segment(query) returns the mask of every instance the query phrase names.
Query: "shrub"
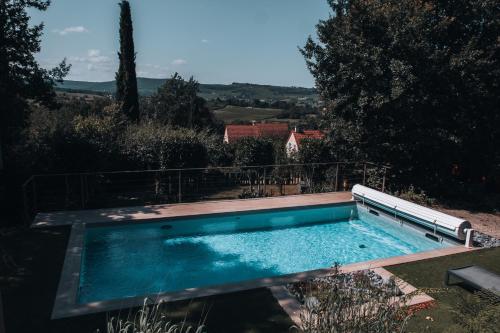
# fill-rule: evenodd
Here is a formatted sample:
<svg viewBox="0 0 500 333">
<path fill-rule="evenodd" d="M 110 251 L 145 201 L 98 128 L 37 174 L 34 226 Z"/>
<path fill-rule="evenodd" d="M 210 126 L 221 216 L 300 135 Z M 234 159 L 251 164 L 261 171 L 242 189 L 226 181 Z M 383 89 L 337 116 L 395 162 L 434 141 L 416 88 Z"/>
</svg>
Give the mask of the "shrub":
<svg viewBox="0 0 500 333">
<path fill-rule="evenodd" d="M 203 136 L 192 130 L 183 129 L 179 130 L 153 124 L 130 125 L 123 135 L 122 148 L 122 152 L 127 161 L 132 164 L 135 168 L 142 169 L 194 168 L 195 167 L 205 167 L 208 163 L 208 155 Z"/>
<path fill-rule="evenodd" d="M 240 166 L 249 166 L 266 165 L 270 165 L 274 163 L 274 148 L 272 140 L 259 138 L 245 137 L 232 144 L 234 152 L 234 164 Z"/>
<path fill-rule="evenodd" d="M 429 198 L 425 192 L 426 191 L 420 190 L 416 190 L 414 186 L 410 185 L 408 189 L 400 191 L 401 192 L 396 192 L 396 195 L 405 200 L 413 202 L 417 204 L 427 206 L 431 206 L 433 205 L 435 201 L 433 198 Z"/>
<path fill-rule="evenodd" d="M 330 162 L 334 160 L 329 145 L 324 140 L 312 139 L 306 138 L 301 141 L 301 146 L 296 158 L 298 162 L 303 164 L 310 163 L 323 163 Z"/>
<path fill-rule="evenodd" d="M 238 198 L 241 199 L 246 199 L 261 198 L 266 196 L 261 189 L 260 191 L 244 189 L 241 194 L 238 195 Z"/>
</svg>

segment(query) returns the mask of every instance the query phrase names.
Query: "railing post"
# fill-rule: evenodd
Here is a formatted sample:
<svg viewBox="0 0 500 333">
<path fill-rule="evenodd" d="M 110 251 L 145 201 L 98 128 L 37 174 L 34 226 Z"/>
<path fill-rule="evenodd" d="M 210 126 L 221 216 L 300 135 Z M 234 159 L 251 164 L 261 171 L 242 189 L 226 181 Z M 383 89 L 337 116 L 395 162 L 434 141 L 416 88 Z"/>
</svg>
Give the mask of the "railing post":
<svg viewBox="0 0 500 333">
<path fill-rule="evenodd" d="M 314 193 L 314 179 L 315 169 L 315 165 L 313 163 L 312 167 L 312 170 L 310 182 L 309 193 Z"/>
<path fill-rule="evenodd" d="M 264 167 L 264 180 L 263 187 L 264 197 L 266 194 L 267 187 L 266 184 L 267 183 L 266 176 L 266 167 Z"/>
<path fill-rule="evenodd" d="M 66 188 L 65 197 L 65 209 L 69 209 L 69 205 L 70 201 L 69 196 L 69 186 L 68 177 L 69 176 L 65 175 L 65 190 Z"/>
<path fill-rule="evenodd" d="M 85 207 L 85 194 L 84 183 L 83 174 L 80 175 L 81 195 L 81 206 L 83 210 Z"/>
<path fill-rule="evenodd" d="M 367 184 L 366 183 L 366 170 L 367 166 L 365 161 L 364 165 L 363 174 L 363 185 Z"/>
<path fill-rule="evenodd" d="M 339 168 L 339 164 L 337 161 L 336 168 L 335 183 L 335 192 L 339 191 L 338 190 L 338 180 Z"/>
<path fill-rule="evenodd" d="M 26 225 L 29 226 L 31 218 L 30 210 L 28 202 L 27 191 L 27 190 L 26 186 L 23 186 L 22 189 L 23 193 L 24 209 L 25 217 L 26 221 Z"/>
<path fill-rule="evenodd" d="M 383 177 L 382 186 L 382 192 L 385 192 L 386 175 L 386 173 L 387 169 L 384 167 Z"/>
<path fill-rule="evenodd" d="M 179 203 L 182 202 L 182 172 L 180 169 L 178 172 L 178 201 Z"/>
<path fill-rule="evenodd" d="M 37 206 L 38 197 L 37 195 L 36 178 L 37 177 L 33 176 L 32 181 L 33 200 L 33 211 L 36 212 L 37 212 L 38 207 Z"/>
<path fill-rule="evenodd" d="M 256 176 L 257 180 L 257 194 L 260 195 L 261 183 L 260 185 L 261 180 L 260 175 L 259 168 L 256 168 L 257 178 Z"/>
</svg>

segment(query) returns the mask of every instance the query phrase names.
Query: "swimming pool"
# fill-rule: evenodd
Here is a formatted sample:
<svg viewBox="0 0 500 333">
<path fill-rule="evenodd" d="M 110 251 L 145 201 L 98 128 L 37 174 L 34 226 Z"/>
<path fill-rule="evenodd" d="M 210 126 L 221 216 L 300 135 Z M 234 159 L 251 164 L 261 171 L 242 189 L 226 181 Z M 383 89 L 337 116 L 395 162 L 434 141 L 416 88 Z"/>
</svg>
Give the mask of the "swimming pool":
<svg viewBox="0 0 500 333">
<path fill-rule="evenodd" d="M 441 242 L 426 238 L 424 233 L 412 226 L 392 219 L 355 203 L 338 205 L 314 206 L 299 208 L 209 215 L 198 217 L 158 220 L 149 223 L 106 226 L 89 226 L 85 229 L 77 301 L 81 304 L 92 302 L 174 292 L 192 288 L 203 288 L 331 267 L 335 263 L 346 264 L 415 253 L 447 247 L 455 244 L 445 240 Z"/>
</svg>

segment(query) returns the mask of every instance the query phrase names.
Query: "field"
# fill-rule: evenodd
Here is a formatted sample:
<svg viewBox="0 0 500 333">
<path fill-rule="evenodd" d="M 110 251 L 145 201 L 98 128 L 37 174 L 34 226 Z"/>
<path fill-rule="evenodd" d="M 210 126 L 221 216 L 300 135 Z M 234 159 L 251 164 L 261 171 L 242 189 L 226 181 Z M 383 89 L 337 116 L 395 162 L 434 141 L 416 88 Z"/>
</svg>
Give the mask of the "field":
<svg viewBox="0 0 500 333">
<path fill-rule="evenodd" d="M 224 108 L 219 110 L 214 111 L 216 118 L 226 123 L 230 123 L 236 121 L 254 121 L 271 120 L 287 122 L 289 119 L 283 119 L 279 120 L 275 118 L 283 111 L 280 109 L 256 108 L 252 107 L 247 107 L 231 106 L 229 105 Z"/>
</svg>

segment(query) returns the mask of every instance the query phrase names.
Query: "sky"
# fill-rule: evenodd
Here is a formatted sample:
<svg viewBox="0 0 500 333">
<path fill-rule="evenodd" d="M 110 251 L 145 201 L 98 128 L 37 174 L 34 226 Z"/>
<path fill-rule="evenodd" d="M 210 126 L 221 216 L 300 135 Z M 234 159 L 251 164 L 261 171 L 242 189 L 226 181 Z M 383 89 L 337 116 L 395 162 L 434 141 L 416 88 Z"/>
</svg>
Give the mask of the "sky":
<svg viewBox="0 0 500 333">
<path fill-rule="evenodd" d="M 314 86 L 314 81 L 297 47 L 305 45 L 308 35 L 315 35 L 315 26 L 319 20 L 329 17 L 329 8 L 326 0 L 131 0 L 135 47 L 137 54 L 137 73 L 139 77 L 166 78 L 177 72 L 186 78 L 192 76 L 201 83 L 215 83 L 228 84 L 234 82 L 310 87 Z M 43 66 L 50 69 L 66 57 L 72 68 L 67 80 L 98 81 L 113 80 L 117 65 L 119 7 L 118 0 L 53 0 L 51 6 L 44 12 L 30 10 L 32 24 L 44 22 L 45 26 L 41 51 L 36 57 Z"/>
</svg>

